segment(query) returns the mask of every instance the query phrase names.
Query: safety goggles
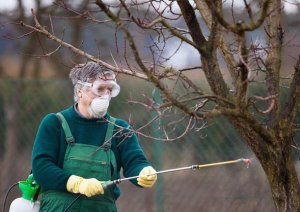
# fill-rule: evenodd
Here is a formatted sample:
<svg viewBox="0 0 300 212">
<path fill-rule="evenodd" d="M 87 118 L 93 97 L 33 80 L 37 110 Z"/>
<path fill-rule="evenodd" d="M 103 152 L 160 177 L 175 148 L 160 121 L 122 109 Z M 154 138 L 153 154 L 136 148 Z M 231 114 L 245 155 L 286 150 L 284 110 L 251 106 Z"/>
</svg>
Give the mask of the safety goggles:
<svg viewBox="0 0 300 212">
<path fill-rule="evenodd" d="M 116 81 L 116 77 L 114 73 L 115 72 L 109 71 L 105 71 L 101 72 L 98 76 L 98 78 L 104 80 L 104 81 L 108 81 L 111 80 Z"/>
<path fill-rule="evenodd" d="M 114 81 L 116 80 L 104 80 L 101 78 L 98 79 L 91 83 L 87 82 L 79 81 L 76 82 L 86 87 L 90 88 L 94 95 L 99 96 L 106 95 L 109 90 L 111 97 L 115 97 L 119 94 L 120 90 L 120 86 Z"/>
</svg>

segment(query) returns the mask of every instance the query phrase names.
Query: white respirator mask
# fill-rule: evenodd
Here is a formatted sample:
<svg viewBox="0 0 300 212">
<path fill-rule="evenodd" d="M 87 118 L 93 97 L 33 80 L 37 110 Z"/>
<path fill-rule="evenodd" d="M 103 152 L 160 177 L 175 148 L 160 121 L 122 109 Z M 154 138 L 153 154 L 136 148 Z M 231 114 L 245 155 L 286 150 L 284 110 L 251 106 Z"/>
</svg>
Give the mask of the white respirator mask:
<svg viewBox="0 0 300 212">
<path fill-rule="evenodd" d="M 110 95 L 102 95 L 104 96 L 94 98 L 91 103 L 90 108 L 89 106 L 88 110 L 90 114 L 93 118 L 100 118 L 104 116 L 107 112 L 109 106 L 110 100 L 111 99 Z"/>
</svg>

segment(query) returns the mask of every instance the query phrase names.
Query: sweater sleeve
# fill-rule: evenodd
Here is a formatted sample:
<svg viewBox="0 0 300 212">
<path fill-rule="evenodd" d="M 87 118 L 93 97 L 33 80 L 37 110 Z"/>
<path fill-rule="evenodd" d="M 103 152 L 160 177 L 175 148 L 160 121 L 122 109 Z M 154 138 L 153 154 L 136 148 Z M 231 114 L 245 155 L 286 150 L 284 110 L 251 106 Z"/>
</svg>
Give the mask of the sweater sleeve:
<svg viewBox="0 0 300 212">
<path fill-rule="evenodd" d="M 140 145 L 139 144 L 137 136 L 132 130 L 128 123 L 124 121 L 120 124 L 124 127 L 121 130 L 118 144 L 118 148 L 117 148 L 120 155 L 121 164 L 123 168 L 123 175 L 126 177 L 137 176 L 143 168 L 150 165 Z M 140 187 L 137 183 L 136 179 L 130 181 L 132 182 L 132 183 Z"/>
<path fill-rule="evenodd" d="M 35 140 L 32 152 L 32 169 L 34 177 L 36 181 L 41 187 L 43 191 L 49 190 L 53 190 L 66 191 L 66 185 L 68 178 L 72 175 L 61 169 L 62 165 L 59 165 L 61 156 L 64 152 L 61 147 L 61 130 L 60 123 L 57 118 L 55 114 L 48 114 L 41 122 Z"/>
</svg>

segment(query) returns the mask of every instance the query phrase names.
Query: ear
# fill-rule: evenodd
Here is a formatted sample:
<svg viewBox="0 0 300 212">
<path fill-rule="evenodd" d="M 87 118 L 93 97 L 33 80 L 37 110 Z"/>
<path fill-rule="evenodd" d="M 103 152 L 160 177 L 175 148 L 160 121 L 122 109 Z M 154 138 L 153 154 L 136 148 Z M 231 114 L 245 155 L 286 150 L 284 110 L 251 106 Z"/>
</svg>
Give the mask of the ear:
<svg viewBox="0 0 300 212">
<path fill-rule="evenodd" d="M 82 93 L 81 89 L 77 89 L 76 93 L 77 93 L 78 98 L 82 98 Z"/>
</svg>

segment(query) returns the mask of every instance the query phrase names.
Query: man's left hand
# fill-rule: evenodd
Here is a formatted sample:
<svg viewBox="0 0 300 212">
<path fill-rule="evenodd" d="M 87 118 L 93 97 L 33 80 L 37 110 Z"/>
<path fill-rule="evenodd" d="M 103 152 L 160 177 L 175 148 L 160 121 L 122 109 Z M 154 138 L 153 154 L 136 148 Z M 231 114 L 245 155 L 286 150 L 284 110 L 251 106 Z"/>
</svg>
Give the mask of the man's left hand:
<svg viewBox="0 0 300 212">
<path fill-rule="evenodd" d="M 149 188 L 153 186 L 157 179 L 157 177 L 156 170 L 151 166 L 146 166 L 148 167 L 144 167 L 139 174 L 139 177 L 137 179 L 139 185 L 143 187 Z"/>
</svg>

